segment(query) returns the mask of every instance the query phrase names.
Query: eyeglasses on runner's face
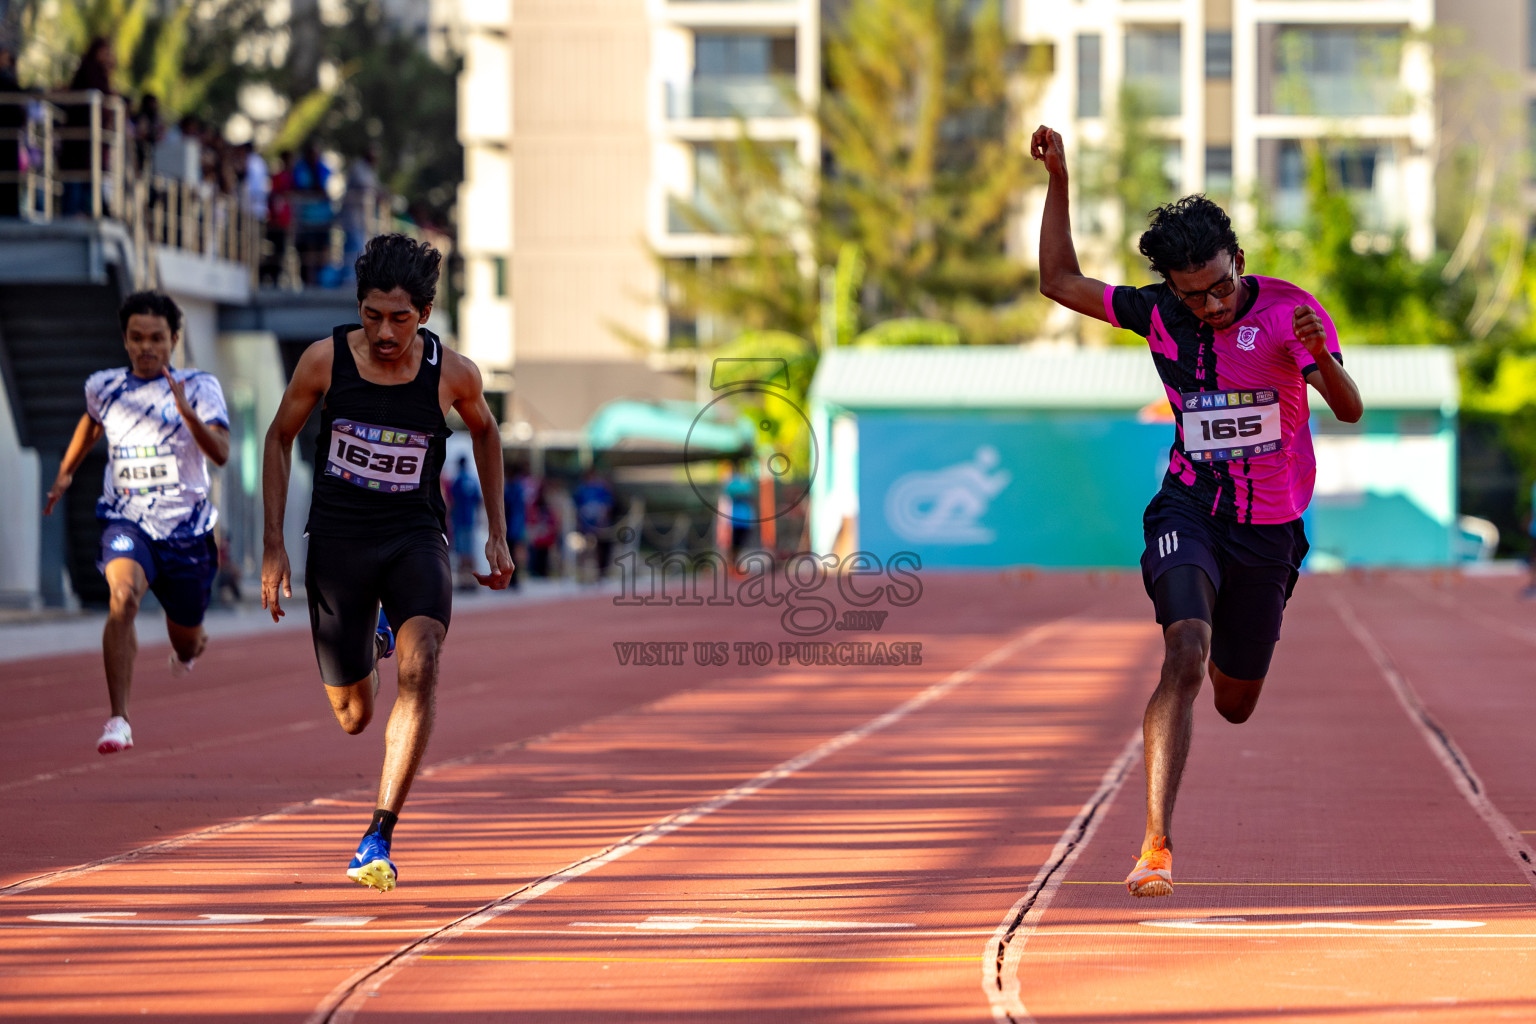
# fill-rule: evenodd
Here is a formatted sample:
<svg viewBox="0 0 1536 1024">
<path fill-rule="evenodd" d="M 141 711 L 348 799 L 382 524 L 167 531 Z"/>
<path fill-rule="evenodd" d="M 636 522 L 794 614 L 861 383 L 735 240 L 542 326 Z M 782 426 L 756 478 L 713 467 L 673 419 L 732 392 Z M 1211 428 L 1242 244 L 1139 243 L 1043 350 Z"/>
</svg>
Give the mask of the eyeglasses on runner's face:
<svg viewBox="0 0 1536 1024">
<path fill-rule="evenodd" d="M 1209 288 L 1191 292 L 1182 292 L 1170 282 L 1169 287 L 1182 302 L 1191 309 L 1200 309 L 1206 305 L 1207 296 L 1222 299 L 1231 295 L 1236 286 L 1236 261 L 1233 261 L 1227 277 Z"/>
</svg>

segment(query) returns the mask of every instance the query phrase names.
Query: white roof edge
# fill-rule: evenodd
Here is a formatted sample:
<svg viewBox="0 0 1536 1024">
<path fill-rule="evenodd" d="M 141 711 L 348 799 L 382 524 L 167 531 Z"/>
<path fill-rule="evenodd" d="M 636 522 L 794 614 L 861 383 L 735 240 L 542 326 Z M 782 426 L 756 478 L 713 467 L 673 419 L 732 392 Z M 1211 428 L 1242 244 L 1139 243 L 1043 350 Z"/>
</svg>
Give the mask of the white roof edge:
<svg viewBox="0 0 1536 1024">
<path fill-rule="evenodd" d="M 840 348 L 824 353 L 810 391 L 811 399 L 848 408 L 1070 409 L 1137 409 L 1165 394 L 1146 350 L 1138 346 L 1069 349 L 1022 346 L 932 346 L 878 349 Z M 1459 407 L 1460 381 L 1453 349 L 1445 346 L 1345 346 L 1345 364 L 1359 385 L 1368 408 L 1433 409 L 1452 414 Z"/>
</svg>

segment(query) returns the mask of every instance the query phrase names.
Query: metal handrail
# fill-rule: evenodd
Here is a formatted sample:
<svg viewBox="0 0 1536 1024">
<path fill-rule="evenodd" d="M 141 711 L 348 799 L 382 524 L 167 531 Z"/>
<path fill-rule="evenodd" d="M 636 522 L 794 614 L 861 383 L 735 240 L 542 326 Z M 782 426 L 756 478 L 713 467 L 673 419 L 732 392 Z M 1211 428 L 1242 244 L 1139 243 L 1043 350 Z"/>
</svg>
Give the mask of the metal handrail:
<svg viewBox="0 0 1536 1024">
<path fill-rule="evenodd" d="M 0 188 L 17 187 L 20 217 L 39 224 L 55 220 L 60 212 L 59 200 L 67 184 L 83 184 L 90 190 L 87 212 L 93 219 L 109 218 L 123 223 L 132 239 L 135 279 L 150 288 L 158 282 L 154 247 L 164 247 L 244 264 L 254 287 L 259 284 L 267 222 L 244 208 L 243 196 L 217 193 L 208 185 L 140 171 L 136 165 L 126 101 L 122 97 L 89 90 L 50 93 L 44 96 L 25 93 L 0 93 L 0 107 L 23 107 L 22 128 L 0 128 L 0 146 L 12 140 L 28 157 L 16 170 L 0 170 Z M 381 189 L 364 205 L 364 237 L 394 230 L 420 234 L 394 215 L 391 196 Z M 294 235 L 297 218 L 279 242 L 280 281 L 295 287 L 299 278 Z M 88 159 L 85 167 L 60 168 L 57 153 L 72 143 L 83 144 Z M 71 106 L 88 114 L 71 126 L 65 112 Z M 334 231 L 340 226 L 338 210 L 325 229 Z"/>
<path fill-rule="evenodd" d="M 0 129 L 0 144 L 11 142 L 17 146 L 17 167 L 13 170 L 0 170 L 0 187 L 15 185 L 18 190 L 18 212 L 23 219 L 38 221 L 52 220 L 54 210 L 55 142 L 54 127 L 56 122 L 62 121 L 63 113 L 55 106 L 31 93 L 0 93 L 0 107 L 22 108 L 21 126 Z"/>
<path fill-rule="evenodd" d="M 55 178 L 61 183 L 87 182 L 90 188 L 91 216 L 100 219 L 104 214 L 103 185 L 110 196 L 109 210 L 116 212 L 125 210 L 127 171 L 127 105 L 122 96 L 106 94 L 93 90 L 50 92 L 47 100 L 58 108 L 87 107 L 88 126 L 69 125 L 68 118 L 56 134 L 62 148 L 72 141 L 86 141 L 88 145 L 86 170 L 56 168 Z"/>
<path fill-rule="evenodd" d="M 262 221 L 244 209 L 239 196 L 213 193 L 204 186 L 158 175 L 134 173 L 126 102 L 121 97 L 88 90 L 46 94 L 0 93 L 0 107 L 23 107 L 26 111 L 22 128 L 0 129 L 0 145 L 11 140 L 27 151 L 27 163 L 16 170 L 0 171 L 0 187 L 18 187 L 18 211 L 25 220 L 39 223 L 53 221 L 59 213 L 58 200 L 67 184 L 86 184 L 90 195 L 88 214 L 94 219 L 110 218 L 125 224 L 133 241 L 136 280 L 153 287 L 158 276 L 153 250 L 156 245 L 244 264 L 255 284 L 263 238 Z M 85 167 L 60 168 L 56 152 L 71 143 L 84 143 Z M 68 107 L 85 110 L 84 123 L 68 124 Z"/>
</svg>

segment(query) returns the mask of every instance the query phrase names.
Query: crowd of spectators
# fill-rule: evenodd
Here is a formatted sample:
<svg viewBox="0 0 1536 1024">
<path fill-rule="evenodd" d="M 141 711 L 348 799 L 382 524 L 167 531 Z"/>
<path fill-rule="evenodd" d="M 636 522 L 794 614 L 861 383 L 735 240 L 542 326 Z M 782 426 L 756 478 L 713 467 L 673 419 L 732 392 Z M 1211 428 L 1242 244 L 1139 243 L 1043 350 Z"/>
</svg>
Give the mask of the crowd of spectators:
<svg viewBox="0 0 1536 1024">
<path fill-rule="evenodd" d="M 346 160 L 341 170 L 313 139 L 296 151 L 279 152 L 272 163 L 249 141 L 231 143 L 220 129 L 193 113 L 163 110 L 160 97 L 146 91 L 127 110 L 125 154 L 112 153 L 117 130 L 113 103 L 100 105 L 101 161 L 104 167 L 121 158 L 128 183 L 146 183 L 148 202 L 180 210 L 174 192 L 182 190 L 204 201 L 199 209 L 212 209 L 214 197 L 225 197 L 256 220 L 262 241 L 260 275 L 266 285 L 340 286 L 347 282 L 350 268 L 370 233 L 378 232 L 385 196 L 378 176 L 378 152 L 373 147 Z M 92 105 L 76 95 L 55 102 L 63 115 L 55 151 L 55 169 L 63 183 L 57 211 L 64 216 L 91 216 L 95 208 L 91 191 L 92 145 Z M 22 140 L 29 117 L 44 117 L 40 103 L 31 111 L 21 104 L 0 105 L 0 173 L 22 171 L 42 161 Z M 90 42 L 65 90 L 74 95 L 92 90 L 114 98 L 115 51 L 110 39 L 99 37 Z M 22 93 L 16 74 L 14 49 L 0 42 L 0 93 Z M 0 187 L 0 217 L 20 216 L 22 189 L 8 183 Z M 115 198 L 104 186 L 100 209 L 112 217 Z"/>
<path fill-rule="evenodd" d="M 577 481 L 552 480 L 529 474 L 526 468 L 515 464 L 506 473 L 503 495 L 508 541 L 515 567 L 512 586 L 515 590 L 525 578 L 565 578 L 597 583 L 610 575 L 619 523 L 617 516 L 618 501 L 612 484 L 596 469 L 589 470 Z M 471 571 L 484 560 L 477 543 L 482 537 L 483 503 L 476 472 L 465 457 L 458 458 L 455 473 L 442 476 L 443 495 L 447 506 L 450 541 L 456 557 L 456 576 L 461 587 L 475 586 Z"/>
</svg>

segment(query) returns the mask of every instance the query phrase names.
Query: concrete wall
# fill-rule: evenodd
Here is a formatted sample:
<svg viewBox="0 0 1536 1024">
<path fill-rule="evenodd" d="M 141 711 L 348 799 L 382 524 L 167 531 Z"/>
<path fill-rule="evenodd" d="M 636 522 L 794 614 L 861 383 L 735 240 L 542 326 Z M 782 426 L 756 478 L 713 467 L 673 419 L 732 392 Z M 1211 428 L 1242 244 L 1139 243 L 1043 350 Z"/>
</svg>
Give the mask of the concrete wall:
<svg viewBox="0 0 1536 1024">
<path fill-rule="evenodd" d="M 34 449 L 21 447 L 5 387 L 0 387 L 0 480 L 5 482 L 0 488 L 0 607 L 35 607 L 39 601 L 40 514 L 43 494 L 40 487 L 38 454 Z"/>
</svg>

